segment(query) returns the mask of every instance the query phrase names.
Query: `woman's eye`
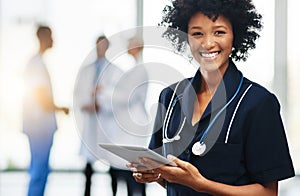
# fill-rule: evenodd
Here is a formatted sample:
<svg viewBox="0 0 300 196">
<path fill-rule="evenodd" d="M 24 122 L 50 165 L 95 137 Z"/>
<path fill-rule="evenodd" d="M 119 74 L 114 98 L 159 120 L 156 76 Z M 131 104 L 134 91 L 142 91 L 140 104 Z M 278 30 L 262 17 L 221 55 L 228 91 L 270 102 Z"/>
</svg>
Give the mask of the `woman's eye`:
<svg viewBox="0 0 300 196">
<path fill-rule="evenodd" d="M 200 32 L 196 32 L 192 33 L 192 36 L 199 36 L 204 35 Z"/>
<path fill-rule="evenodd" d="M 215 34 L 217 35 L 221 35 L 226 33 L 223 31 L 216 31 Z"/>
</svg>

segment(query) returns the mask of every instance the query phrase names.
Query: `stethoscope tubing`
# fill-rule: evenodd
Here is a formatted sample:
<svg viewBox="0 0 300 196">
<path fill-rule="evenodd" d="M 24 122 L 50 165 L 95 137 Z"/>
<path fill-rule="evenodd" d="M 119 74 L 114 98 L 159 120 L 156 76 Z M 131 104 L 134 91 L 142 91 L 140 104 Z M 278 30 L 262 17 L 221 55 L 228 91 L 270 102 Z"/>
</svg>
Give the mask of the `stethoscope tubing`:
<svg viewBox="0 0 300 196">
<path fill-rule="evenodd" d="M 178 87 L 181 82 L 178 82 L 175 88 L 169 104 L 168 107 L 165 118 L 164 118 L 162 130 L 163 132 L 163 143 L 170 143 L 175 141 L 176 140 L 180 140 L 180 133 L 182 132 L 184 125 L 186 121 L 186 117 L 184 117 L 184 119 L 178 131 L 173 138 L 168 138 L 167 133 L 169 122 L 173 112 L 173 108 L 174 108 L 176 104 L 182 97 L 179 96 L 174 100 L 175 95 Z M 231 98 L 221 109 L 216 115 L 205 130 L 201 137 L 199 141 L 199 144 L 195 143 L 194 145 L 202 146 L 204 145 L 205 147 L 204 141 L 208 133 L 215 122 L 224 111 L 233 101 L 237 96 L 242 86 L 244 78 L 242 73 L 241 78 L 237 89 L 235 93 Z M 241 101 L 249 89 L 252 85 L 252 83 L 246 90 L 239 101 L 239 102 L 235 110 L 235 113 Z M 230 126 L 232 123 L 233 119 L 231 119 L 231 121 Z M 165 148 L 164 146 L 164 155 L 165 153 Z M 232 118 L 234 118 L 235 114 L 234 114 Z M 227 136 L 228 138 L 228 134 L 227 132 Z M 226 141 L 228 140 L 227 138 Z"/>
<path fill-rule="evenodd" d="M 244 78 L 242 74 L 239 85 L 235 93 L 231 98 L 222 108 L 216 115 L 213 119 L 204 132 L 199 142 L 201 144 L 203 144 L 205 138 L 211 128 L 214 124 L 215 122 L 218 118 L 223 112 L 232 102 L 235 99 L 239 92 L 241 88 L 243 82 L 243 78 Z"/>
</svg>

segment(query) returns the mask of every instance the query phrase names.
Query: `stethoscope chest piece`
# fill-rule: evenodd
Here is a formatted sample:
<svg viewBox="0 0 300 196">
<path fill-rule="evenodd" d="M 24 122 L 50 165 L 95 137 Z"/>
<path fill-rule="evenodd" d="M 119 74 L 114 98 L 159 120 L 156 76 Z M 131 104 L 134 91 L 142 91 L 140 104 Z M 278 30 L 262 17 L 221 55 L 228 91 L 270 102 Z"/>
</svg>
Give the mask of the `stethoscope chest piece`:
<svg viewBox="0 0 300 196">
<path fill-rule="evenodd" d="M 192 150 L 193 154 L 196 155 L 200 155 L 204 153 L 206 149 L 206 145 L 203 143 L 197 142 L 193 145 Z"/>
</svg>

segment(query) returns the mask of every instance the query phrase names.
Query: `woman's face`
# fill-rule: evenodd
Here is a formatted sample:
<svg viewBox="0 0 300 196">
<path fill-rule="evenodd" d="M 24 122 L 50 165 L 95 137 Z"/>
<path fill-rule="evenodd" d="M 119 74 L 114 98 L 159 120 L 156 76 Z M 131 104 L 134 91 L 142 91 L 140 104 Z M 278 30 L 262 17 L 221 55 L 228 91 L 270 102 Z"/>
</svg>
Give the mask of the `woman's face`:
<svg viewBox="0 0 300 196">
<path fill-rule="evenodd" d="M 193 55 L 195 59 L 200 63 L 201 67 L 201 71 L 211 72 L 218 70 L 224 73 L 229 64 L 229 56 L 232 50 L 233 38 L 234 38 L 232 28 L 231 22 L 226 18 L 224 16 L 220 15 L 216 21 L 214 22 L 206 16 L 200 12 L 197 12 L 190 20 L 188 26 L 188 36 L 190 48 Z"/>
</svg>

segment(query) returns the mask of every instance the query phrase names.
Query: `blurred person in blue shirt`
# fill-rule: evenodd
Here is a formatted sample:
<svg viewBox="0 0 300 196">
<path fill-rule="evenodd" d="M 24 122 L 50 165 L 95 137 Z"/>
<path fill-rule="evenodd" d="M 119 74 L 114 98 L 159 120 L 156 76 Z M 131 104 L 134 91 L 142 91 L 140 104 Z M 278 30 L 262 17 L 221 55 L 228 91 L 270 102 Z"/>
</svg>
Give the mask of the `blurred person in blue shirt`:
<svg viewBox="0 0 300 196">
<path fill-rule="evenodd" d="M 31 159 L 29 171 L 30 175 L 30 179 L 28 191 L 28 196 L 43 196 L 44 194 L 47 178 L 50 171 L 49 162 L 50 151 L 53 143 L 53 138 L 54 134 L 57 129 L 56 117 L 55 116 L 55 111 L 61 111 L 68 115 L 69 110 L 68 108 L 56 106 L 53 99 L 52 88 L 49 74 L 43 59 L 43 54 L 53 46 L 52 31 L 48 26 L 39 26 L 36 33 L 39 43 L 39 50 L 37 54 L 31 58 L 26 66 L 24 76 L 25 74 L 24 82 L 26 87 L 24 96 L 23 109 L 23 131 L 28 137 L 30 147 Z"/>
</svg>

